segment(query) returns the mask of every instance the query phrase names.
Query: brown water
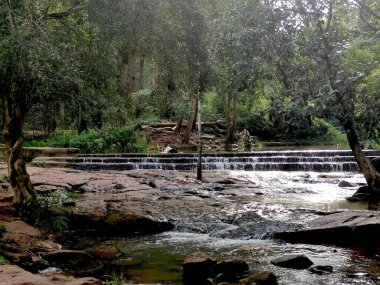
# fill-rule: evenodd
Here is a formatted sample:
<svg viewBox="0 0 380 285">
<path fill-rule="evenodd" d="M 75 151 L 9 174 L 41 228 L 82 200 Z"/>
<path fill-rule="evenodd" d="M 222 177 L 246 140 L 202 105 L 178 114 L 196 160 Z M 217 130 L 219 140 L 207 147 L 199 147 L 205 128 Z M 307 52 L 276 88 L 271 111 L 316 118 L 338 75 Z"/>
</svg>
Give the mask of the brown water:
<svg viewBox="0 0 380 285">
<path fill-rule="evenodd" d="M 222 217 L 240 218 L 248 214 L 248 219 L 241 226 L 245 227 L 240 236 L 236 225 L 217 219 L 207 219 L 204 226 L 205 230 L 201 232 L 189 230 L 185 227 L 179 227 L 174 231 L 147 237 L 138 237 L 127 239 L 113 239 L 106 242 L 116 245 L 121 252 L 121 257 L 129 262 L 124 269 L 125 275 L 130 279 L 138 283 L 182 284 L 182 264 L 187 254 L 197 251 L 202 251 L 218 259 L 225 259 L 236 258 L 245 260 L 250 266 L 252 272 L 267 270 L 274 272 L 279 277 L 279 284 L 287 285 L 316 284 L 380 284 L 380 252 L 373 249 L 347 249 L 330 246 L 323 246 L 300 244 L 289 244 L 269 239 L 260 239 L 260 232 L 250 231 L 258 227 L 252 227 L 250 217 L 260 217 L 272 223 L 263 225 L 266 231 L 274 223 L 284 224 L 289 223 L 301 225 L 323 213 L 347 209 L 366 210 L 368 205 L 364 203 L 348 203 L 344 198 L 352 195 L 357 187 L 347 188 L 341 188 L 337 186 L 339 181 L 344 180 L 357 185 L 365 182 L 361 175 L 349 173 L 328 173 L 272 172 L 232 172 L 234 176 L 250 180 L 256 184 L 255 189 L 230 189 L 230 195 L 219 196 L 215 194 L 212 198 L 226 206 L 221 211 Z M 305 254 L 317 265 L 331 265 L 335 269 L 332 274 L 322 276 L 313 274 L 306 270 L 296 270 L 279 268 L 272 265 L 270 261 L 285 254 Z M 257 191 L 261 191 L 263 195 L 257 195 Z M 252 220 L 252 224 L 257 224 L 256 220 Z"/>
</svg>

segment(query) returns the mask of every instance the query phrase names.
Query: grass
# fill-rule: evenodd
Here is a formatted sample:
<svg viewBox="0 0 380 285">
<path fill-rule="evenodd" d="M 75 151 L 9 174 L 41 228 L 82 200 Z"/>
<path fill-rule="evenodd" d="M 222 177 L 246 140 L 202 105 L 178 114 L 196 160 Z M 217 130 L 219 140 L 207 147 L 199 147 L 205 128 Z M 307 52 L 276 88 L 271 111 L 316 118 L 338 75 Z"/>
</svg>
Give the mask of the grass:
<svg viewBox="0 0 380 285">
<path fill-rule="evenodd" d="M 122 273 L 119 275 L 118 275 L 115 273 L 113 273 L 113 278 L 110 282 L 108 279 L 105 283 L 105 285 L 131 285 L 135 283 L 133 281 L 129 281 L 125 280 L 123 273 Z"/>
</svg>

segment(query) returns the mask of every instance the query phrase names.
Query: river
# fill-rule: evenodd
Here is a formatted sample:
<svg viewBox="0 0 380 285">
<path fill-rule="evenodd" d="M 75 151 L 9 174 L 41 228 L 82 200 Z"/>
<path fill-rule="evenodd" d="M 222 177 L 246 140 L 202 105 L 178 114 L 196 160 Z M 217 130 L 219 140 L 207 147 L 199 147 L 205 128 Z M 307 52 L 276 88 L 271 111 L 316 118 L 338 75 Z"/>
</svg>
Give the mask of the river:
<svg viewBox="0 0 380 285">
<path fill-rule="evenodd" d="M 269 270 L 275 273 L 279 280 L 279 284 L 287 285 L 310 284 L 380 284 L 380 254 L 379 250 L 300 244 L 289 244 L 271 239 L 271 233 L 283 229 L 296 228 L 317 217 L 332 212 L 353 209 L 363 211 L 368 211 L 368 204 L 347 202 L 345 198 L 352 195 L 359 185 L 366 183 L 361 174 L 341 172 L 337 173 L 298 172 L 254 172 L 232 171 L 228 174 L 237 179 L 244 179 L 255 186 L 250 188 L 227 186 L 223 191 L 201 190 L 206 197 L 221 205 L 219 216 L 203 212 L 182 220 L 173 231 L 151 236 L 108 239 L 105 243 L 115 246 L 120 250 L 119 265 L 123 269 L 125 277 L 139 283 L 182 284 L 182 264 L 186 256 L 193 252 L 202 251 L 220 260 L 227 259 L 243 259 L 249 264 L 252 272 Z M 317 265 L 331 265 L 335 269 L 331 275 L 316 275 L 306 270 L 297 270 L 275 267 L 270 261 L 286 254 L 305 254 Z M 344 181 L 351 183 L 352 187 L 339 188 L 338 183 Z"/>
</svg>

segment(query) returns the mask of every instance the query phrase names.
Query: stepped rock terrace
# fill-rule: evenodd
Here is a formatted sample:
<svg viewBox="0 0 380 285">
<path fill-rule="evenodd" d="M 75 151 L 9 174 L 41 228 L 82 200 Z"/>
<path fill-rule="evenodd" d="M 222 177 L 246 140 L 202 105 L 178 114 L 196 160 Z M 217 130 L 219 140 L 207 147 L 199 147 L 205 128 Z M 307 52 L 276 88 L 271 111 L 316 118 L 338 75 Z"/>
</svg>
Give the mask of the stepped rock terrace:
<svg viewBox="0 0 380 285">
<path fill-rule="evenodd" d="M 309 151 L 273 151 L 239 152 L 215 153 L 204 154 L 202 160 L 202 166 L 203 170 L 224 170 L 267 171 L 305 171 L 328 172 L 355 172 L 359 170 L 351 151 L 347 150 L 311 150 Z M 74 157 L 39 157 L 32 162 L 35 165 L 50 167 L 69 167 L 80 170 L 176 170 L 180 171 L 195 170 L 197 165 L 197 154 L 182 153 L 168 154 L 96 154 L 78 155 Z M 376 157 L 380 157 L 380 151 L 376 150 L 366 150 L 365 153 L 371 159 Z"/>
</svg>

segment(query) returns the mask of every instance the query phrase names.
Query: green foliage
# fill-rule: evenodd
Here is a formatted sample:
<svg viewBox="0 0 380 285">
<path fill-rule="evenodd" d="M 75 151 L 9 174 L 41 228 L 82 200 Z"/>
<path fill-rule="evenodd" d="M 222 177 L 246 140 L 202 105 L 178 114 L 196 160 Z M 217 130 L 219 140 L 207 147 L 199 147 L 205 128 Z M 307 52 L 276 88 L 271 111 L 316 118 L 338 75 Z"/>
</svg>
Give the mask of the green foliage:
<svg viewBox="0 0 380 285">
<path fill-rule="evenodd" d="M 240 127 L 248 127 L 251 133 L 261 138 L 272 139 L 343 142 L 343 136 L 336 130 L 334 117 L 348 116 L 354 118 L 360 138 L 375 144 L 380 140 L 379 73 L 380 45 L 378 39 L 379 22 L 376 16 L 380 8 L 376 1 L 369 1 L 366 9 L 354 1 L 331 2 L 333 18 L 327 22 L 329 2 L 325 0 L 305 1 L 279 1 L 240 0 L 200 1 L 193 0 L 157 1 L 123 0 L 107 1 L 87 1 L 84 9 L 72 11 L 78 1 L 12 1 L 12 5 L 0 5 L 0 87 L 9 98 L 9 106 L 21 106 L 30 113 L 25 122 L 28 128 L 53 133 L 56 128 L 75 130 L 90 129 L 78 135 L 74 131 L 57 133 L 46 141 L 31 141 L 26 145 L 35 146 L 78 147 L 83 152 L 147 152 L 147 138 L 136 136 L 134 130 L 123 126 L 177 119 L 183 116 L 186 120 L 190 114 L 191 97 L 202 88 L 203 120 L 219 120 L 234 116 L 236 109 Z M 334 93 L 338 89 L 343 96 L 339 103 Z M 62 18 L 58 20 L 47 16 L 61 13 Z M 323 121 L 314 120 L 315 115 Z"/>
<path fill-rule="evenodd" d="M 61 232 L 68 229 L 69 219 L 64 215 L 72 211 L 72 205 L 76 200 L 80 198 L 80 193 L 75 193 L 69 192 L 62 190 L 58 190 L 54 192 L 46 194 L 38 194 L 33 197 L 32 204 L 28 213 L 24 213 L 25 218 L 30 222 L 34 223 L 38 226 L 49 231 L 56 232 Z"/>
<path fill-rule="evenodd" d="M 6 265 L 10 263 L 4 258 L 4 257 L 0 255 L 0 265 Z"/>
<path fill-rule="evenodd" d="M 323 119 L 317 118 L 313 118 L 313 124 L 315 128 L 315 134 L 319 134 L 308 140 L 299 140 L 298 143 L 305 145 L 322 145 L 331 146 L 339 148 L 344 148 L 342 149 L 348 148 L 348 143 L 347 138 L 344 132 L 329 122 Z"/>
<path fill-rule="evenodd" d="M 131 285 L 135 283 L 132 281 L 126 281 L 124 277 L 123 273 L 122 273 L 119 275 L 114 272 L 112 281 L 107 280 L 105 283 L 105 285 Z"/>
<path fill-rule="evenodd" d="M 115 152 L 148 152 L 148 143 L 147 138 L 138 135 L 130 128 L 118 128 L 103 131 L 97 130 L 91 130 L 83 132 L 80 135 L 73 131 L 69 131 L 58 133 L 58 132 L 48 139 L 41 141 L 42 140 L 25 141 L 27 146 L 41 147 L 45 146 L 56 147 L 68 147 L 79 148 L 84 153 Z"/>
<path fill-rule="evenodd" d="M 221 95 L 214 91 L 213 92 L 209 91 L 211 92 L 205 92 L 202 97 L 202 116 L 205 121 L 213 121 L 222 120 L 224 119 L 223 108 L 223 98 Z"/>
<path fill-rule="evenodd" d="M 4 237 L 4 234 L 5 236 L 7 230 L 5 225 L 0 224 L 0 239 L 1 241 Z"/>
</svg>

